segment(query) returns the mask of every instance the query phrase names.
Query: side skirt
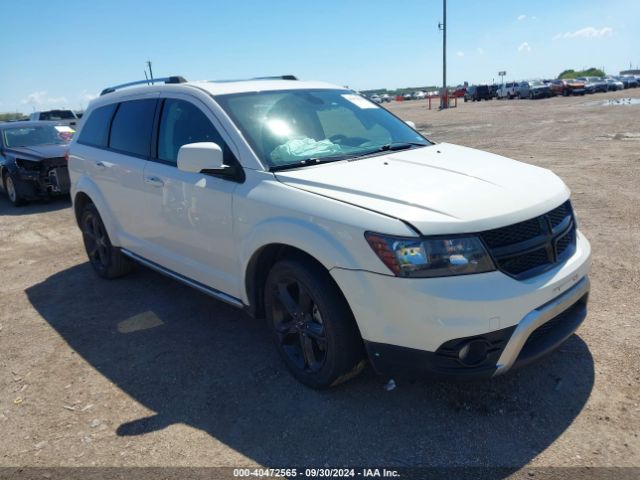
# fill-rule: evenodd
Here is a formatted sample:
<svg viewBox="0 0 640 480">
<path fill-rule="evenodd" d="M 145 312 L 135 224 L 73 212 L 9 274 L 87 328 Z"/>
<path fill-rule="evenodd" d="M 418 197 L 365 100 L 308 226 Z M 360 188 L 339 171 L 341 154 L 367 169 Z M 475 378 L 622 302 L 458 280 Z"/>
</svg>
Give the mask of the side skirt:
<svg viewBox="0 0 640 480">
<path fill-rule="evenodd" d="M 128 257 L 137 262 L 162 274 L 176 280 L 212 297 L 238 308 L 243 308 L 245 307 L 241 300 L 217 290 L 165 268 L 158 264 L 142 257 L 126 249 L 121 248 L 121 252 Z"/>
</svg>

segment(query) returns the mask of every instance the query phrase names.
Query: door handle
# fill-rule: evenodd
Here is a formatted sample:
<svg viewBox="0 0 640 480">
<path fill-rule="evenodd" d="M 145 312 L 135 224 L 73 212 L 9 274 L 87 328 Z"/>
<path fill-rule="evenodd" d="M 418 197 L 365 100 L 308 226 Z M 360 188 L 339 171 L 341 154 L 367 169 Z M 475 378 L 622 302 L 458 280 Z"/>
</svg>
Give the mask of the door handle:
<svg viewBox="0 0 640 480">
<path fill-rule="evenodd" d="M 98 169 L 105 169 L 106 167 L 103 162 L 99 162 L 101 161 L 95 163 L 95 164 Z"/>
<path fill-rule="evenodd" d="M 163 187 L 164 185 L 164 181 L 158 177 L 156 176 L 148 176 L 150 177 L 145 177 L 144 181 L 148 184 L 155 187 Z"/>
</svg>

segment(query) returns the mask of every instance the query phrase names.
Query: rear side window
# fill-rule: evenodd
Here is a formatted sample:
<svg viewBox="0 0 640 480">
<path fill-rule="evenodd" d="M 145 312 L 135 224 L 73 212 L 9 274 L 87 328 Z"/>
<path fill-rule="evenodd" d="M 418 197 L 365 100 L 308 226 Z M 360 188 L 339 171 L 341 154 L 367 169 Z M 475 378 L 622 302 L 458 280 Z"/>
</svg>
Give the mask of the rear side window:
<svg viewBox="0 0 640 480">
<path fill-rule="evenodd" d="M 102 147 L 106 147 L 108 143 L 109 125 L 116 106 L 115 104 L 111 104 L 95 109 L 85 121 L 84 126 L 78 139 L 78 143 L 94 146 Z"/>
<path fill-rule="evenodd" d="M 177 154 L 182 145 L 198 142 L 213 142 L 219 145 L 223 150 L 226 164 L 229 159 L 230 153 L 218 132 L 203 112 L 197 107 L 189 102 L 176 99 L 166 99 L 162 111 L 160 122 L 158 140 L 158 158 L 166 162 L 177 163 Z"/>
<path fill-rule="evenodd" d="M 143 100 L 134 100 L 121 103 L 117 110 L 112 123 L 109 147 L 120 152 L 144 157 L 148 157 L 150 153 L 150 146 L 153 123 L 157 100 L 153 99 L 145 99 Z"/>
</svg>

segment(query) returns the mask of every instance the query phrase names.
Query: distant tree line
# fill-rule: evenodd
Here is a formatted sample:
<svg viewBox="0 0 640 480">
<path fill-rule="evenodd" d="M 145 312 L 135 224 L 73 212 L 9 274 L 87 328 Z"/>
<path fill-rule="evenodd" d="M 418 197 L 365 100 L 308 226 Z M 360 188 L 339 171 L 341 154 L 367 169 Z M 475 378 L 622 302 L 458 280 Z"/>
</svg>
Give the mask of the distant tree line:
<svg viewBox="0 0 640 480">
<path fill-rule="evenodd" d="M 606 75 L 604 71 L 597 68 L 593 67 L 588 69 L 576 71 L 572 69 L 566 70 L 560 73 L 558 77 L 560 79 L 571 79 L 579 77 L 595 76 L 596 77 L 603 77 Z"/>
<path fill-rule="evenodd" d="M 28 118 L 25 114 L 17 112 L 7 112 L 5 113 L 0 113 L 0 121 L 22 120 Z"/>
</svg>

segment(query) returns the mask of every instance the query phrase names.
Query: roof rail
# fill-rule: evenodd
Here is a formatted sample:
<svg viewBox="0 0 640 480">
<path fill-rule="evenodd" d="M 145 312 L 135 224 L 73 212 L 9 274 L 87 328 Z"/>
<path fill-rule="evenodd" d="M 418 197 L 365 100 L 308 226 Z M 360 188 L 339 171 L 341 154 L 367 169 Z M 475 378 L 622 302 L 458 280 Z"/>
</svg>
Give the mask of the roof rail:
<svg viewBox="0 0 640 480">
<path fill-rule="evenodd" d="M 295 76 L 290 74 L 284 74 L 286 75 L 274 76 L 270 76 L 256 77 L 251 80 L 290 80 L 294 81 L 299 79 Z"/>
<path fill-rule="evenodd" d="M 241 82 L 259 80 L 284 80 L 297 81 L 298 79 L 295 75 L 286 74 L 288 75 L 272 76 L 268 76 L 256 77 L 245 79 L 233 79 L 215 80 L 211 80 L 211 82 L 216 83 L 224 83 Z"/>
<path fill-rule="evenodd" d="M 184 77 L 180 76 L 170 76 L 161 78 L 149 79 L 141 80 L 118 85 L 106 88 L 100 92 L 100 96 L 110 93 L 114 92 L 117 90 L 128 87 L 138 85 L 158 83 L 173 84 L 186 83 L 187 81 Z"/>
</svg>

